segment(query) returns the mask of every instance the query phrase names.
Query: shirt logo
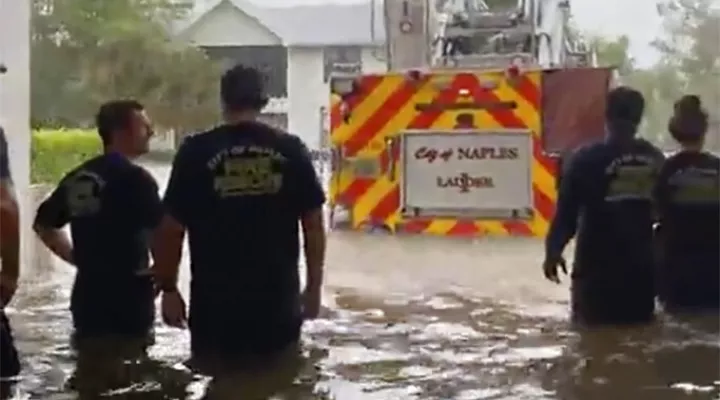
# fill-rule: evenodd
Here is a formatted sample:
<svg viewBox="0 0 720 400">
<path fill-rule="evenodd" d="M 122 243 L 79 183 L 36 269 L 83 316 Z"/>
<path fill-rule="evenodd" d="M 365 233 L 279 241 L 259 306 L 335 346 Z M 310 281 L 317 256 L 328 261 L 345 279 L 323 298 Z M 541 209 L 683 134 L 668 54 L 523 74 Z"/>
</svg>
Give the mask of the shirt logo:
<svg viewBox="0 0 720 400">
<path fill-rule="evenodd" d="M 99 212 L 101 208 L 101 194 L 106 183 L 99 175 L 89 171 L 80 171 L 64 183 L 64 187 L 68 209 L 72 218 L 83 217 L 93 215 Z"/>
<path fill-rule="evenodd" d="M 213 188 L 220 198 L 277 194 L 281 190 L 283 183 L 283 178 L 280 167 L 287 159 L 272 148 L 259 146 L 234 146 L 234 147 L 220 151 L 207 164 L 213 175 Z"/>
</svg>

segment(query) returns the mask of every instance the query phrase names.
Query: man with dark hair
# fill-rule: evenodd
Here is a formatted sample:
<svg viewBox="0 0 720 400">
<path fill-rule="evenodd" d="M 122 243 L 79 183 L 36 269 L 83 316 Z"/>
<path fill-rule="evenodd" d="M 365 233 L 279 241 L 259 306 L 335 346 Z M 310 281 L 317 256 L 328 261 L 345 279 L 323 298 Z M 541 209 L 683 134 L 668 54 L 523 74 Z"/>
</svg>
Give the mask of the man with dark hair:
<svg viewBox="0 0 720 400">
<path fill-rule="evenodd" d="M 132 100 L 118 100 L 102 105 L 96 117 L 97 128 L 104 145 L 104 153 L 86 161 L 66 175 L 55 190 L 38 208 L 33 227 L 45 245 L 60 258 L 77 268 L 70 306 L 75 330 L 74 341 L 80 350 L 85 344 L 101 339 L 129 339 L 143 347 L 151 336 L 154 317 L 154 289 L 149 270 L 149 246 L 150 234 L 158 224 L 163 214 L 157 184 L 148 172 L 131 161 L 147 152 L 149 139 L 154 131 L 142 104 Z M 69 223 L 72 242 L 62 228 Z"/>
<path fill-rule="evenodd" d="M 571 292 L 573 321 L 584 324 L 614 324 L 637 323 L 651 320 L 654 312 L 653 257 L 653 217 L 651 196 L 653 185 L 664 157 L 660 151 L 645 140 L 636 138 L 636 133 L 644 112 L 644 99 L 640 93 L 627 87 L 618 87 L 608 94 L 606 109 L 606 140 L 579 148 L 567 161 L 559 192 L 556 214 L 546 240 L 546 258 L 543 266 L 545 277 L 559 284 L 558 267 L 566 272 L 562 252 L 579 227 L 573 266 Z"/>
<path fill-rule="evenodd" d="M 20 364 L 9 321 L 4 311 L 4 307 L 10 302 L 16 292 L 19 275 L 20 243 L 19 218 L 19 209 L 13 185 L 9 164 L 9 152 L 4 130 L 0 126 L 0 260 L 2 264 L 0 271 L 0 378 L 15 376 L 20 372 Z"/>
<path fill-rule="evenodd" d="M 225 123 L 204 133 L 187 138 L 177 153 L 164 200 L 167 213 L 161 225 L 160 235 L 165 240 L 156 263 L 156 278 L 163 293 L 163 319 L 173 326 L 184 326 L 185 305 L 176 285 L 182 244 L 185 232 L 189 234 L 191 265 L 190 333 L 193 358 L 203 364 L 219 362 L 223 365 L 251 362 L 280 355 L 298 344 L 303 318 L 315 318 L 319 312 L 325 247 L 325 236 L 322 208 L 325 196 L 305 146 L 299 138 L 256 121 L 267 102 L 263 76 L 254 69 L 237 65 L 225 73 L 221 81 L 221 94 Z M 298 268 L 299 250 L 298 220 L 303 227 L 307 275 L 305 291 L 300 293 Z"/>
</svg>

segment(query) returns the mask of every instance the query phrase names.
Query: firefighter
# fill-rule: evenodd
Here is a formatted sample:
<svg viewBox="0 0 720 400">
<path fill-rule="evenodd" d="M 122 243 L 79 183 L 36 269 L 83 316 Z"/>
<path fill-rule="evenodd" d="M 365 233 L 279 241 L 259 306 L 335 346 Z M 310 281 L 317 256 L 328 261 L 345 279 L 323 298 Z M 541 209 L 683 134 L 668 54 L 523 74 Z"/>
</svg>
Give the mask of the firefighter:
<svg viewBox="0 0 720 400">
<path fill-rule="evenodd" d="M 720 158 L 702 150 L 708 125 L 708 115 L 703 109 L 698 96 L 688 95 L 675 102 L 674 113 L 669 122 L 669 132 L 673 139 L 679 143 L 681 150 L 669 158 L 663 165 L 654 193 L 659 220 L 658 241 L 659 254 L 658 267 L 658 296 L 665 309 L 670 311 L 687 310 L 717 310 L 720 305 L 720 180 Z"/>
<path fill-rule="evenodd" d="M 20 240 L 19 223 L 19 210 L 13 186 L 9 165 L 9 151 L 4 131 L 0 126 L 0 259 L 2 266 L 0 273 L 0 378 L 5 378 L 17 375 L 20 371 L 19 357 L 15 346 L 11 328 L 4 310 L 5 306 L 10 302 L 16 292 L 19 273 Z"/>
<path fill-rule="evenodd" d="M 73 343 L 80 353 L 98 347 L 96 343 L 111 340 L 119 345 L 107 344 L 106 349 L 135 347 L 140 354 L 153 339 L 154 305 L 155 292 L 149 270 L 150 239 L 163 214 L 158 188 L 154 178 L 145 170 L 131 161 L 135 158 L 147 152 L 152 131 L 151 124 L 143 106 L 134 100 L 117 100 L 101 105 L 96 117 L 97 130 L 104 146 L 104 153 L 83 163 L 67 174 L 47 199 L 38 207 L 34 223 L 34 229 L 44 244 L 56 255 L 77 269 L 70 305 L 74 328 Z M 71 239 L 62 228 L 70 225 Z"/>
<path fill-rule="evenodd" d="M 297 350 L 303 320 L 315 318 L 319 313 L 325 248 L 325 234 L 322 208 L 325 196 L 307 148 L 299 138 L 258 121 L 261 111 L 268 102 L 263 75 L 255 69 L 239 65 L 227 71 L 221 79 L 221 94 L 225 123 L 204 133 L 187 138 L 176 154 L 164 199 L 166 214 L 161 225 L 162 250 L 156 262 L 156 277 L 162 292 L 163 319 L 171 326 L 185 327 L 185 303 L 176 286 L 184 234 L 188 232 L 191 269 L 191 294 L 189 312 L 192 360 L 195 367 L 205 371 L 269 362 Z M 304 293 L 299 288 L 299 224 L 303 231 L 307 278 Z"/>
<path fill-rule="evenodd" d="M 557 210 L 546 239 L 546 254 L 543 266 L 545 278 L 559 284 L 558 268 L 567 273 L 561 252 L 578 231 L 571 280 L 572 320 L 583 325 L 637 323 L 651 320 L 654 314 L 652 209 L 651 196 L 653 184 L 664 157 L 660 151 L 645 140 L 636 138 L 636 133 L 644 112 L 644 98 L 638 91 L 620 86 L 609 93 L 606 102 L 606 139 L 581 147 L 567 160 L 558 197 Z"/>
</svg>

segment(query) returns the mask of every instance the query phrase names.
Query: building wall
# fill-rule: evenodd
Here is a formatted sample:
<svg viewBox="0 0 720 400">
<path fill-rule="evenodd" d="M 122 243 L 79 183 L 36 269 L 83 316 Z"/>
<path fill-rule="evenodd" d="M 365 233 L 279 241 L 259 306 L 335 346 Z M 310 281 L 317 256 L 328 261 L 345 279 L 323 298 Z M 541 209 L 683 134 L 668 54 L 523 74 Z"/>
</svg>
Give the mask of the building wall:
<svg viewBox="0 0 720 400">
<path fill-rule="evenodd" d="M 287 83 L 287 76 L 288 54 L 286 48 L 279 45 L 273 46 L 201 46 L 211 58 L 222 62 L 227 69 L 239 63 L 257 68 L 265 73 L 268 79 L 267 86 L 268 92 L 271 97 L 286 97 L 288 92 Z"/>
<path fill-rule="evenodd" d="M 288 102 L 282 102 L 283 108 L 273 107 L 267 118 L 277 125 L 286 125 L 289 131 L 302 137 L 309 147 L 316 149 L 321 147 L 329 97 L 329 88 L 325 74 L 325 55 L 331 53 L 351 60 L 360 58 L 363 73 L 385 72 L 384 61 L 376 59 L 373 48 L 352 46 L 325 52 L 322 47 L 282 47 L 282 41 L 255 19 L 230 5 L 224 3 L 200 19 L 193 27 L 182 34 L 182 38 L 205 49 L 211 57 L 224 60 L 229 65 L 236 62 L 241 62 L 264 69 L 269 76 L 269 88 L 272 96 L 279 99 L 287 97 Z"/>
<path fill-rule="evenodd" d="M 325 77 L 326 58 L 324 49 L 320 47 L 289 47 L 288 52 L 288 72 L 289 112 L 288 129 L 293 133 L 302 137 L 310 148 L 320 148 L 323 143 L 324 127 L 324 120 L 327 116 L 327 108 L 330 96 L 329 85 Z M 360 52 L 363 73 L 381 73 L 386 71 L 384 61 L 376 59 L 376 53 L 371 47 L 363 47 Z"/>
<path fill-rule="evenodd" d="M 274 99 L 262 115 L 265 121 L 275 126 L 286 129 L 288 124 L 287 107 L 288 84 L 287 77 L 288 54 L 279 37 L 269 30 L 256 19 L 233 6 L 228 2 L 224 2 L 201 18 L 189 29 L 181 34 L 180 38 L 200 47 L 212 58 L 221 62 L 227 68 L 239 63 L 255 67 L 263 71 L 268 79 L 268 94 Z"/>
<path fill-rule="evenodd" d="M 287 71 L 289 98 L 289 111 L 288 128 L 291 133 L 301 136 L 309 148 L 318 148 L 320 144 L 320 108 L 327 100 L 323 76 L 324 66 L 323 49 L 315 47 L 289 47 L 288 52 L 289 63 Z"/>
</svg>

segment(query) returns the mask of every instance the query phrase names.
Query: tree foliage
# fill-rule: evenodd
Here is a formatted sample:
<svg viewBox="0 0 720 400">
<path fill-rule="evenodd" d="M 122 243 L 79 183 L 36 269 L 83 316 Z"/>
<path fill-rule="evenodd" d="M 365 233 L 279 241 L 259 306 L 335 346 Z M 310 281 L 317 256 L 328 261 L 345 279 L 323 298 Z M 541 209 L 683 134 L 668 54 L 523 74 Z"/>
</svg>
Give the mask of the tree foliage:
<svg viewBox="0 0 720 400">
<path fill-rule="evenodd" d="M 590 39 L 590 47 L 596 52 L 598 59 L 602 66 L 609 66 L 616 67 L 621 76 L 626 76 L 633 72 L 635 68 L 635 61 L 630 56 L 629 50 L 630 46 L 630 40 L 628 36 L 624 35 L 615 38 L 608 38 L 596 36 Z"/>
<path fill-rule="evenodd" d="M 170 0 L 33 0 L 34 16 L 32 27 L 32 117 L 35 126 L 82 126 L 90 124 L 93 114 L 102 102 L 116 98 L 136 98 L 146 105 L 159 125 L 165 128 L 194 129 L 215 121 L 217 117 L 217 83 L 220 69 L 199 49 L 172 39 L 172 26 L 187 17 L 190 9 L 189 5 Z"/>
<path fill-rule="evenodd" d="M 622 36 L 615 38 L 595 38 L 594 45 L 602 64 L 618 66 L 624 84 L 636 87 L 644 93 L 647 101 L 647 116 L 643 129 L 643 134 L 657 143 L 667 146 L 673 145 L 667 134 L 667 122 L 672 112 L 672 103 L 685 94 L 696 94 L 700 96 L 706 108 L 711 113 L 711 125 L 708 137 L 708 146 L 716 150 L 720 149 L 720 86 L 720 10 L 713 8 L 712 0 L 664 0 L 657 5 L 657 10 L 663 21 L 663 33 L 652 44 L 660 55 L 659 62 L 648 68 L 638 68 L 629 54 L 629 38 Z"/>
</svg>

